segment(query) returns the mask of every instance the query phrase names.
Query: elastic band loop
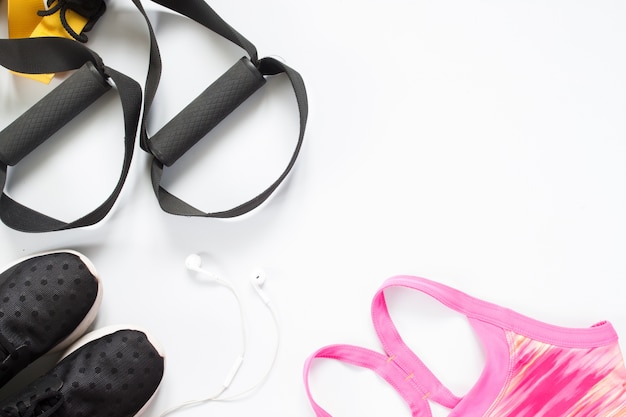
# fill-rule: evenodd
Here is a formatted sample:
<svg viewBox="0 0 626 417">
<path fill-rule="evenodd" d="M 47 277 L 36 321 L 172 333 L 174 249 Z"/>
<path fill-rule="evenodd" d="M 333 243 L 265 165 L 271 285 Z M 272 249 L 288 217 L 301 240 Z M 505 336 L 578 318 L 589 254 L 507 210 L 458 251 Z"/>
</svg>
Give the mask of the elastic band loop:
<svg viewBox="0 0 626 417">
<path fill-rule="evenodd" d="M 141 108 L 142 94 L 139 84 L 127 76 L 103 65 L 101 58 L 88 48 L 72 40 L 61 38 L 30 38 L 24 39 L 0 40 L 0 65 L 15 71 L 27 73 L 49 73 L 74 70 L 89 62 L 104 79 L 110 77 L 119 93 L 123 111 L 125 133 L 124 142 L 124 158 L 118 182 L 108 198 L 95 209 L 77 220 L 66 222 L 51 217 L 25 206 L 14 200 L 2 191 L 0 198 L 0 219 L 8 226 L 14 229 L 27 232 L 49 232 L 93 225 L 103 219 L 111 210 L 121 191 L 130 167 Z M 59 110 L 69 110 L 63 117 L 64 124 L 90 101 L 96 98 L 93 89 L 93 74 L 80 73 L 77 77 L 71 76 L 51 93 L 52 98 L 43 100 L 45 108 L 40 110 L 44 113 L 51 111 L 55 101 L 63 96 L 69 104 Z M 4 190 L 7 171 L 7 163 L 18 161 L 25 151 L 29 151 L 41 141 L 42 136 L 37 136 L 12 158 L 0 164 L 0 190 Z M 81 91 L 87 94 L 88 100 L 80 96 Z M 54 128 L 60 128 L 59 122 Z"/>
<path fill-rule="evenodd" d="M 162 209 L 171 214 L 189 216 L 224 218 L 240 216 L 256 208 L 266 201 L 287 176 L 293 167 L 301 149 L 308 117 L 308 101 L 305 85 L 299 73 L 286 65 L 273 58 L 258 59 L 254 45 L 224 21 L 202 0 L 154 0 L 158 4 L 175 11 L 197 22 L 241 47 L 248 53 L 250 60 L 263 76 L 271 76 L 285 73 L 289 79 L 295 94 L 299 112 L 300 129 L 297 142 L 291 158 L 279 178 L 257 196 L 231 209 L 217 212 L 207 212 L 196 208 L 165 190 L 161 185 L 164 167 L 174 162 L 176 158 L 163 158 L 161 153 L 152 151 L 169 147 L 163 138 L 156 138 L 159 143 L 155 146 L 152 141 L 156 139 L 148 136 L 146 126 L 146 118 L 150 111 L 160 79 L 162 66 L 160 54 L 152 26 L 139 0 L 133 0 L 144 17 L 149 29 L 151 50 L 150 51 L 150 63 L 146 80 L 144 108 L 144 118 L 141 125 L 141 148 L 155 156 L 151 166 L 151 178 L 153 189 Z M 185 146 L 179 147 L 178 142 L 172 146 L 177 150 L 187 147 L 190 142 L 196 143 L 199 137 L 195 134 L 189 139 L 184 139 Z M 168 130 L 185 130 L 186 126 L 177 122 L 175 126 L 169 125 Z M 199 98 L 202 103 L 211 98 L 204 94 Z M 220 117 L 225 114 L 220 111 Z"/>
</svg>

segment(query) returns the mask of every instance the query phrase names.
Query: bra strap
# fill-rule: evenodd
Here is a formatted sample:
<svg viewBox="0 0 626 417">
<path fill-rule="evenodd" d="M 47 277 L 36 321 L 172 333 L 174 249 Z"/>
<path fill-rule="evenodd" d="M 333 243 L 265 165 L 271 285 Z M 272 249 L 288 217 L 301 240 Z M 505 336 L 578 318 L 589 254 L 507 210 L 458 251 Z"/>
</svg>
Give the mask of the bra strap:
<svg viewBox="0 0 626 417">
<path fill-rule="evenodd" d="M 145 18 L 149 29 L 150 39 L 150 64 L 146 81 L 144 108 L 144 115 L 140 131 L 142 149 L 153 155 L 151 170 L 151 178 L 153 189 L 162 209 L 171 214 L 189 216 L 224 218 L 234 217 L 247 213 L 260 205 L 270 197 L 291 171 L 302 147 L 308 115 L 308 101 L 304 81 L 298 72 L 274 58 L 258 59 L 256 47 L 248 40 L 229 25 L 203 0 L 154 0 L 154 2 L 179 13 L 195 21 L 244 49 L 248 55 L 240 61 L 209 87 L 152 137 L 148 137 L 146 121 L 158 87 L 162 68 L 160 54 L 153 28 L 139 0 L 132 0 Z M 172 164 L 245 100 L 265 82 L 265 77 L 284 74 L 288 77 L 294 91 L 299 113 L 299 135 L 293 154 L 279 178 L 257 196 L 231 209 L 217 212 L 208 213 L 196 208 L 165 190 L 161 185 L 164 167 Z"/>
<path fill-rule="evenodd" d="M 303 371 L 305 388 L 308 398 L 317 417 L 333 417 L 316 403 L 312 396 L 309 383 L 309 374 L 313 360 L 317 358 L 324 358 L 338 360 L 342 362 L 372 370 L 388 382 L 402 397 L 408 405 L 413 417 L 431 417 L 431 412 L 427 402 L 428 392 L 424 387 L 420 385 L 420 381 L 404 371 L 393 358 L 365 348 L 349 345 L 331 345 L 322 348 L 313 354 L 306 360 Z"/>
<path fill-rule="evenodd" d="M 441 382 L 409 348 L 399 334 L 389 314 L 384 294 L 384 290 L 390 287 L 398 286 L 407 287 L 421 291 L 432 296 L 449 307 L 463 313 L 463 309 L 459 307 L 466 295 L 460 292 L 444 286 L 435 282 L 416 277 L 404 276 L 389 278 L 381 287 L 375 295 L 371 307 L 372 320 L 376 331 L 386 353 L 394 358 L 406 372 L 413 373 L 422 385 L 426 387 L 429 399 L 449 408 L 453 408 L 460 402 L 461 398 L 456 396 L 447 388 Z"/>
<path fill-rule="evenodd" d="M 142 93 L 139 84 L 127 76 L 103 64 L 99 56 L 88 48 L 72 40 L 61 38 L 30 38 L 26 39 L 0 39 L 0 65 L 17 72 L 34 74 L 53 73 L 79 69 L 29 110 L 0 133 L 0 219 L 8 226 L 14 229 L 27 232 L 45 232 L 69 229 L 92 225 L 103 219 L 112 208 L 121 191 L 130 167 L 141 109 Z M 14 165 L 103 94 L 110 89 L 108 79 L 112 80 L 119 94 L 123 111 L 125 133 L 124 140 L 124 157 L 120 176 L 115 187 L 107 199 L 92 211 L 78 219 L 70 222 L 61 221 L 22 205 L 4 193 L 8 165 Z"/>
</svg>

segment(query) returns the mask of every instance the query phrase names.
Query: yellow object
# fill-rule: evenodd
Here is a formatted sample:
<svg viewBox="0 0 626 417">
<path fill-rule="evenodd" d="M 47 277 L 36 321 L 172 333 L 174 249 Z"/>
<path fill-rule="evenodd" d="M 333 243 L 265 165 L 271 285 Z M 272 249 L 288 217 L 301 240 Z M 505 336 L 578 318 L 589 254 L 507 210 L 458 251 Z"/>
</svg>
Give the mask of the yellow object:
<svg viewBox="0 0 626 417">
<path fill-rule="evenodd" d="M 72 39 L 74 38 L 64 28 L 59 14 L 64 13 L 68 24 L 76 33 L 81 33 L 89 20 L 72 10 L 60 10 L 51 15 L 42 17 L 37 14 L 37 11 L 47 9 L 46 0 L 9 0 L 8 5 L 8 16 L 9 38 L 15 38 L 38 37 L 62 37 Z M 14 73 L 16 74 L 45 83 L 49 83 L 55 74 L 30 74 Z"/>
<path fill-rule="evenodd" d="M 9 0 L 8 5 L 8 20 L 9 38 L 22 38 L 29 37 L 33 31 L 38 25 L 42 18 L 37 15 L 37 11 L 44 8 L 44 0 Z"/>
</svg>

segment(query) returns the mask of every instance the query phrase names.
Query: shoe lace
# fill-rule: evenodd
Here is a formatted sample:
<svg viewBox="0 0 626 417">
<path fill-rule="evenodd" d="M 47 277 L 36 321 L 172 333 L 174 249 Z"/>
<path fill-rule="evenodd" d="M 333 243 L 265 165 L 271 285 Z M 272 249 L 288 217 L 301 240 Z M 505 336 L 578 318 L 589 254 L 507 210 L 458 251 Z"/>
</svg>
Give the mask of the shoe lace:
<svg viewBox="0 0 626 417">
<path fill-rule="evenodd" d="M 104 13 L 105 5 L 104 0 L 47 0 L 46 4 L 48 8 L 47 10 L 40 10 L 36 13 L 42 17 L 52 15 L 58 11 L 61 23 L 64 29 L 76 40 L 83 43 L 88 42 L 88 37 L 83 33 L 77 33 L 68 23 L 66 14 L 68 10 L 72 10 L 89 19 L 90 21 L 84 29 L 84 31 L 90 30 L 96 20 Z"/>
<path fill-rule="evenodd" d="M 14 406 L 4 408 L 0 410 L 0 417 L 53 417 L 55 412 L 60 408 L 63 403 L 63 395 L 57 391 L 50 390 L 38 397 L 34 395 L 28 403 L 21 401 L 17 402 Z"/>
</svg>

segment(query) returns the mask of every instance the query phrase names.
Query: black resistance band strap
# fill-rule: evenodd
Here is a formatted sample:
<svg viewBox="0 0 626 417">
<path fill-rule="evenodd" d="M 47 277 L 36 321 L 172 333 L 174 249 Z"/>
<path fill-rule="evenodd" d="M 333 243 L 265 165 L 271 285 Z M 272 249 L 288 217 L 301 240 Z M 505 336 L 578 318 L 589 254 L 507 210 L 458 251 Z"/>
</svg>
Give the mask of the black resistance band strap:
<svg viewBox="0 0 626 417">
<path fill-rule="evenodd" d="M 0 219 L 8 226 L 14 229 L 27 232 L 45 232 L 62 230 L 92 225 L 102 220 L 111 209 L 120 193 L 128 173 L 132 157 L 141 108 L 142 95 L 140 85 L 131 78 L 104 65 L 99 56 L 88 48 L 72 40 L 61 38 L 30 38 L 26 39 L 0 39 L 0 65 L 20 73 L 52 73 L 76 70 L 72 75 L 12 123 L 0 132 L 0 185 L 2 192 L 0 199 Z M 125 128 L 123 165 L 118 182 L 109 197 L 91 212 L 76 220 L 69 222 L 58 220 L 36 211 L 17 202 L 4 193 L 7 169 L 18 162 L 110 89 L 109 79 L 113 81 L 121 100 Z"/>
<path fill-rule="evenodd" d="M 158 132 L 149 139 L 146 128 L 146 122 L 158 85 L 161 73 L 161 62 L 159 50 L 151 25 L 139 0 L 132 0 L 147 20 L 151 38 L 150 65 L 146 82 L 143 119 L 140 132 L 142 149 L 154 155 L 151 170 L 151 178 L 155 194 L 163 210 L 169 213 L 179 215 L 223 218 L 234 217 L 244 214 L 259 206 L 271 195 L 287 176 L 294 165 L 302 146 L 308 114 L 308 103 L 305 85 L 299 73 L 274 58 L 258 59 L 257 51 L 254 45 L 217 15 L 204 0 L 153 0 L 158 4 L 177 12 L 195 21 L 244 49 L 248 55 L 240 60 L 196 98 Z M 287 166 L 279 178 L 261 193 L 247 202 L 226 211 L 207 213 L 192 206 L 165 190 L 161 185 L 164 166 L 170 166 L 258 89 L 265 84 L 266 76 L 276 75 L 285 73 L 291 83 L 295 94 L 300 116 L 300 127 L 298 139 L 294 152 Z"/>
</svg>

